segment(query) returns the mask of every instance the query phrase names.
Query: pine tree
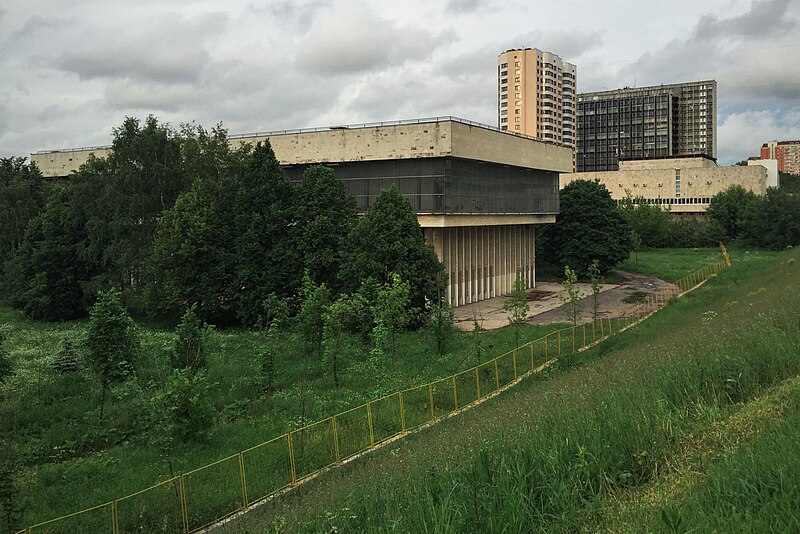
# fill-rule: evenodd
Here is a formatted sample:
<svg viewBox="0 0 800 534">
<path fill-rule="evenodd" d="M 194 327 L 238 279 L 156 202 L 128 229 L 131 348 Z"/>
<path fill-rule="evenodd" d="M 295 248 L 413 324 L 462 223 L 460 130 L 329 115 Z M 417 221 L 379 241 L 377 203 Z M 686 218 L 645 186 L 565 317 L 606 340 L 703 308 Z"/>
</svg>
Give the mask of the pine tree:
<svg viewBox="0 0 800 534">
<path fill-rule="evenodd" d="M 62 347 L 55 356 L 50 366 L 55 372 L 61 375 L 78 372 L 82 369 L 76 345 L 72 337 L 66 335 L 62 342 Z"/>
</svg>

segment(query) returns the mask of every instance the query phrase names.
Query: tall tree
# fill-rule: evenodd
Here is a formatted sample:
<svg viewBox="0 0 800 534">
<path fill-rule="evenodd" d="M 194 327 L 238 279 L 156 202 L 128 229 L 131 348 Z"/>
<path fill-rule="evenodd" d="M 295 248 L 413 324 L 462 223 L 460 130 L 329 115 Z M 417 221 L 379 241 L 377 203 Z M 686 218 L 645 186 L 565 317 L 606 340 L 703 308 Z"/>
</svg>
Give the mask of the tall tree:
<svg viewBox="0 0 800 534">
<path fill-rule="evenodd" d="M 714 195 L 711 199 L 706 215 L 709 221 L 715 221 L 723 226 L 728 238 L 733 239 L 745 237 L 745 231 L 752 217 L 759 198 L 752 192 L 745 189 L 741 186 L 736 185 Z"/>
<path fill-rule="evenodd" d="M 345 186 L 335 175 L 333 170 L 324 166 L 317 165 L 307 168 L 296 190 L 295 211 L 296 222 L 293 228 L 293 243 L 300 257 L 301 263 L 316 283 L 323 283 L 335 293 L 338 289 L 337 276 L 344 257 L 344 251 L 347 237 L 357 221 L 357 215 L 355 198 L 347 193 Z"/>
<path fill-rule="evenodd" d="M 135 364 L 139 351 L 139 341 L 133 321 L 121 301 L 119 292 L 113 290 L 99 293 L 97 302 L 91 307 L 86 342 L 86 358 L 88 364 L 100 383 L 101 390 L 99 403 L 101 420 L 102 419 L 108 390 L 112 384 L 125 381 L 133 377 Z"/>
<path fill-rule="evenodd" d="M 0 264 L 9 257 L 21 246 L 27 225 L 45 206 L 47 190 L 40 172 L 34 163 L 27 164 L 25 158 L 19 157 L 0 158 Z"/>
<path fill-rule="evenodd" d="M 284 174 L 268 141 L 257 144 L 244 158 L 242 169 L 235 200 L 235 260 L 236 264 L 235 293 L 237 315 L 244 325 L 255 325 L 263 313 L 263 304 L 270 293 L 285 298 L 295 293 L 299 285 L 303 270 L 298 268 L 297 252 L 292 245 L 290 234 L 293 221 L 293 187 Z"/>
<path fill-rule="evenodd" d="M 202 131 L 186 143 L 186 159 L 192 181 L 190 189 L 179 196 L 173 208 L 164 212 L 157 231 L 152 254 L 148 260 L 147 293 L 148 309 L 154 314 L 176 318 L 187 308 L 196 303 L 198 317 L 213 324 L 230 323 L 235 319 L 234 296 L 236 259 L 234 252 L 235 233 L 234 218 L 237 183 L 241 154 L 230 150 L 224 130 L 215 130 L 210 136 Z"/>
<path fill-rule="evenodd" d="M 748 233 L 755 245 L 775 250 L 787 247 L 800 245 L 800 196 L 788 193 L 781 189 L 770 188 L 765 198 L 759 199 L 749 223 Z"/>
<path fill-rule="evenodd" d="M 422 230 L 408 200 L 402 197 L 395 186 L 381 191 L 366 214 L 361 218 L 349 236 L 347 250 L 347 260 L 343 263 L 340 275 L 341 286 L 350 291 L 358 290 L 361 283 L 370 278 L 381 284 L 392 282 L 391 273 L 396 273 L 411 286 L 407 309 L 424 310 L 426 299 L 433 299 L 438 294 L 437 283 L 446 284 L 444 269 L 431 246 L 425 242 Z M 422 317 L 418 317 L 415 326 L 421 324 Z"/>
<path fill-rule="evenodd" d="M 601 272 L 606 272 L 620 262 L 628 258 L 631 249 L 630 236 L 630 226 L 608 191 L 599 181 L 575 180 L 560 191 L 560 211 L 555 224 L 548 227 L 543 236 L 544 255 L 550 257 L 553 263 L 572 266 L 578 275 L 585 275 L 592 260 L 597 258 Z"/>
</svg>

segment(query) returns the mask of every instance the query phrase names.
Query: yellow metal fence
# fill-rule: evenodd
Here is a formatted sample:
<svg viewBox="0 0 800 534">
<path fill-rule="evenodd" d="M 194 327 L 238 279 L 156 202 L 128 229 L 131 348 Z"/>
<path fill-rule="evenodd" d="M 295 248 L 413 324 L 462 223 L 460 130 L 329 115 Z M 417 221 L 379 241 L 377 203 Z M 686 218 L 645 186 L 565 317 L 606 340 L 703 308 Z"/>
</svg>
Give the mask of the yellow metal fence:
<svg viewBox="0 0 800 534">
<path fill-rule="evenodd" d="M 225 458 L 159 483 L 136 493 L 78 512 L 29 526 L 17 534 L 89 532 L 110 532 L 114 534 L 133 532 L 195 532 L 226 518 L 278 493 L 294 486 L 330 467 L 352 458 L 394 437 L 431 424 L 479 402 L 535 372 L 560 355 L 579 351 L 643 319 L 678 295 L 693 288 L 731 264 L 724 248 L 725 260 L 705 267 L 650 295 L 641 302 L 629 305 L 620 315 L 561 329 L 457 374 L 422 385 L 399 391 L 300 428 Z"/>
</svg>

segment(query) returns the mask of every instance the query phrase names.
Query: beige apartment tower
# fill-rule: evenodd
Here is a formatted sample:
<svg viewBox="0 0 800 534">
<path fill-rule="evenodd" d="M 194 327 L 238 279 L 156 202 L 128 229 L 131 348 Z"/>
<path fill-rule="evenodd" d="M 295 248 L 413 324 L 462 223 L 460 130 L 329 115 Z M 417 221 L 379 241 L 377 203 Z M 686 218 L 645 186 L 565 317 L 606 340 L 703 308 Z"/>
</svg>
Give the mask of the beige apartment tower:
<svg viewBox="0 0 800 534">
<path fill-rule="evenodd" d="M 558 55 L 534 48 L 508 50 L 498 55 L 498 125 L 500 130 L 575 149 L 577 136 L 576 127 L 576 65 L 563 61 Z"/>
</svg>

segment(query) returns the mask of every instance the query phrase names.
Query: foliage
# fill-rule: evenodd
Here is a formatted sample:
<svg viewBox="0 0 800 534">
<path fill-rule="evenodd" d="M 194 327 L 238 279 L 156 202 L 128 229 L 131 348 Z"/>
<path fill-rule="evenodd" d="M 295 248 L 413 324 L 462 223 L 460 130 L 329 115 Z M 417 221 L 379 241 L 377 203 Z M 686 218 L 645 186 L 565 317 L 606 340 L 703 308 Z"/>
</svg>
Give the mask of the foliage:
<svg viewBox="0 0 800 534">
<path fill-rule="evenodd" d="M 306 169 L 300 182 L 297 186 L 294 211 L 297 219 L 293 231 L 292 241 L 300 258 L 300 263 L 314 281 L 319 284 L 323 283 L 335 293 L 339 288 L 338 273 L 345 258 L 344 253 L 348 236 L 357 221 L 357 215 L 355 198 L 348 194 L 344 184 L 337 178 L 331 168 L 315 164 Z"/>
<path fill-rule="evenodd" d="M 529 307 L 525 283 L 521 272 L 518 272 L 513 284 L 513 289 L 504 299 L 503 307 L 504 311 L 508 312 L 508 324 L 514 328 L 515 336 L 515 343 L 519 346 L 519 339 L 520 327 L 524 322 L 530 309 Z"/>
<path fill-rule="evenodd" d="M 715 221 L 723 227 L 727 238 L 734 239 L 745 237 L 745 231 L 753 215 L 753 211 L 758 203 L 758 198 L 756 194 L 738 185 L 734 185 L 712 197 L 706 215 L 709 221 Z"/>
<path fill-rule="evenodd" d="M 601 287 L 604 281 L 599 269 L 599 266 L 597 260 L 593 260 L 590 265 L 588 271 L 592 291 L 593 303 L 592 301 L 593 309 L 593 320 L 596 322 L 598 318 L 599 304 L 599 295 L 601 291 Z"/>
<path fill-rule="evenodd" d="M 45 206 L 47 189 L 39 170 L 34 163 L 27 164 L 25 158 L 18 157 L 0 158 L 0 265 L 8 258 L 21 246 L 28 222 L 36 216 Z"/>
<path fill-rule="evenodd" d="M 356 291 L 365 280 L 372 278 L 379 284 L 392 283 L 392 273 L 396 274 L 409 284 L 409 296 L 406 312 L 414 308 L 419 312 L 424 309 L 425 301 L 438 294 L 437 283 L 444 284 L 445 280 L 442 263 L 438 259 L 431 245 L 425 242 L 422 230 L 408 200 L 401 196 L 395 186 L 380 191 L 365 215 L 361 217 L 348 238 L 346 253 L 347 260 L 342 266 L 340 273 L 341 286 L 347 291 Z M 420 326 L 423 318 L 417 317 L 412 320 L 412 326 Z"/>
<path fill-rule="evenodd" d="M 62 341 L 62 346 L 49 366 L 57 373 L 62 375 L 66 374 L 79 372 L 82 368 L 77 348 L 74 339 L 67 334 Z"/>
<path fill-rule="evenodd" d="M 473 340 L 473 353 L 476 361 L 476 365 L 481 363 L 485 350 L 483 346 L 483 334 L 484 330 L 481 324 L 478 322 L 477 318 L 473 318 L 473 328 L 472 332 Z"/>
<path fill-rule="evenodd" d="M 575 180 L 560 191 L 560 212 L 554 225 L 550 225 L 543 237 L 544 255 L 561 265 L 572 265 L 580 276 L 585 274 L 592 259 L 598 259 L 600 270 L 604 273 L 628 257 L 631 249 L 630 234 L 630 226 L 608 191 L 599 181 Z"/>
<path fill-rule="evenodd" d="M 92 306 L 85 344 L 86 348 L 86 358 L 88 365 L 99 381 L 101 386 L 100 407 L 100 416 L 102 420 L 107 391 L 110 385 L 130 379 L 134 374 L 134 368 L 139 352 L 140 344 L 133 321 L 120 301 L 120 293 L 113 290 L 99 293 L 97 302 Z"/>
<path fill-rule="evenodd" d="M 442 295 L 438 300 L 431 303 L 429 313 L 429 323 L 435 343 L 435 350 L 437 355 L 445 354 L 447 342 L 452 338 L 454 331 L 454 312 L 452 307 Z"/>
<path fill-rule="evenodd" d="M 180 443 L 197 442 L 203 442 L 208 440 L 213 422 L 214 414 L 213 408 L 207 398 L 209 386 L 204 370 L 193 373 L 188 369 L 175 369 L 160 395 L 160 402 L 164 410 L 167 433 Z"/>
<path fill-rule="evenodd" d="M 336 389 L 340 388 L 338 365 L 338 356 L 341 350 L 343 337 L 345 333 L 347 325 L 353 316 L 357 313 L 359 304 L 355 296 L 342 294 L 328 307 L 324 313 L 324 327 L 325 355 L 332 365 L 332 375 Z"/>
<path fill-rule="evenodd" d="M 263 392 L 270 397 L 274 394 L 277 375 L 276 363 L 275 360 L 279 350 L 277 339 L 281 325 L 281 320 L 276 318 L 271 321 L 264 334 L 264 341 L 263 346 L 259 354 L 259 370 Z"/>
<path fill-rule="evenodd" d="M 201 322 L 196 313 L 196 305 L 192 305 L 183 316 L 181 322 L 177 327 L 175 332 L 176 336 L 175 346 L 171 360 L 172 369 L 187 369 L 193 373 L 207 367 L 206 346 L 206 340 L 211 328 Z"/>
<path fill-rule="evenodd" d="M 317 360 L 321 362 L 323 355 L 322 351 L 325 321 L 325 316 L 331 295 L 325 284 L 316 285 L 307 272 L 305 272 L 299 294 L 301 307 L 297 317 L 298 329 L 307 347 L 306 353 L 316 353 Z"/>
<path fill-rule="evenodd" d="M 0 384 L 8 377 L 14 375 L 14 370 L 12 362 L 10 358 L 9 352 L 5 345 L 9 335 L 10 328 L 5 325 L 0 325 Z"/>
<path fill-rule="evenodd" d="M 559 297 L 564 306 L 564 313 L 567 319 L 575 326 L 581 313 L 581 306 L 580 301 L 584 296 L 578 285 L 577 274 L 567 265 L 564 269 L 564 279 L 562 286 L 564 290 L 564 294 Z M 589 267 L 594 269 L 595 275 L 599 276 L 599 267 L 596 259 Z"/>
<path fill-rule="evenodd" d="M 192 179 L 191 188 L 179 196 L 173 207 L 165 211 L 159 223 L 147 269 L 147 296 L 148 308 L 152 314 L 175 318 L 196 302 L 198 316 L 204 320 L 216 324 L 230 323 L 235 315 L 232 296 L 235 274 L 235 260 L 232 248 L 235 232 L 233 219 L 236 178 L 240 154 L 231 152 L 224 130 L 218 129 L 209 134 L 199 129 L 195 138 L 186 143 L 188 172 Z"/>
<path fill-rule="evenodd" d="M 628 221 L 632 231 L 638 235 L 641 241 L 639 246 L 650 247 L 665 247 L 669 240 L 671 217 L 669 209 L 646 202 L 643 197 L 632 198 L 629 192 L 621 203 L 620 208 Z M 633 250 L 637 250 L 637 246 L 632 246 Z"/>
<path fill-rule="evenodd" d="M 764 198 L 758 200 L 751 216 L 747 234 L 751 236 L 751 241 L 757 246 L 769 249 L 776 250 L 791 246 L 800 245 L 800 195 L 786 193 L 783 189 L 770 188 Z"/>
<path fill-rule="evenodd" d="M 268 329 L 275 324 L 279 328 L 286 324 L 288 320 L 290 307 L 287 299 L 282 299 L 273 293 L 269 293 L 262 304 L 262 313 L 257 326 Z"/>
<path fill-rule="evenodd" d="M 294 294 L 300 285 L 297 252 L 292 242 L 290 229 L 293 223 L 293 209 L 294 193 L 292 185 L 286 178 L 268 141 L 258 143 L 244 158 L 235 198 L 234 214 L 235 238 L 235 285 L 237 289 L 234 295 L 237 318 L 245 325 L 255 325 L 262 315 L 262 304 L 271 293 L 284 298 Z"/>
<path fill-rule="evenodd" d="M 387 350 L 391 356 L 392 362 L 396 362 L 396 355 L 397 335 L 409 322 L 413 312 L 408 308 L 411 297 L 411 284 L 396 273 L 390 273 L 390 282 L 385 283 L 378 289 L 377 296 L 372 312 L 374 319 L 374 326 L 372 334 L 374 345 L 374 354 L 379 355 L 385 354 Z"/>
<path fill-rule="evenodd" d="M 794 194 L 800 194 L 800 175 L 780 172 L 779 175 L 779 189 L 787 193 Z"/>
<path fill-rule="evenodd" d="M 0 447 L 4 452 L 3 458 L 0 462 L 0 520 L 7 533 L 15 533 L 18 529 L 19 523 L 22 517 L 23 508 L 21 500 L 19 464 L 15 460 L 13 453 L 6 443 L 0 442 Z"/>
</svg>

